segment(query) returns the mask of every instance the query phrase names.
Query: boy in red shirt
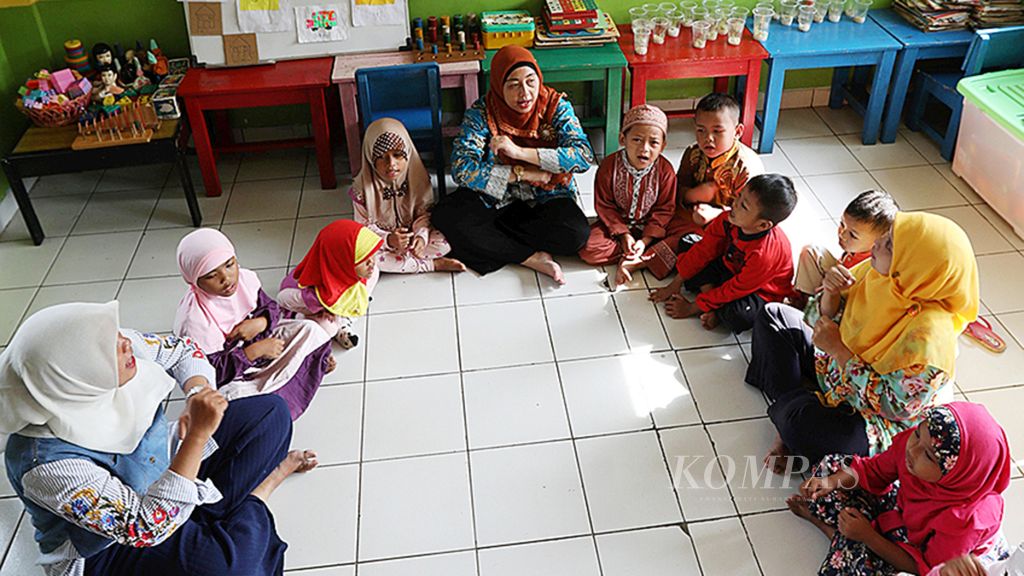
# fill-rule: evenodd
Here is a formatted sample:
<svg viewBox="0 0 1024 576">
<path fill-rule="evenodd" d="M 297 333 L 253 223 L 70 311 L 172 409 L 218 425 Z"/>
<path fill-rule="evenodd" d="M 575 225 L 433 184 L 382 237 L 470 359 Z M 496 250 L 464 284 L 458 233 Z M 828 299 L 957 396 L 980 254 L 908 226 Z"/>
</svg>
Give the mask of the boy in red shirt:
<svg viewBox="0 0 1024 576">
<path fill-rule="evenodd" d="M 752 328 L 754 319 L 767 302 L 779 302 L 792 294 L 793 256 L 788 238 L 777 225 L 788 217 L 796 206 L 797 196 L 791 180 L 780 174 L 764 174 L 750 179 L 733 202 L 732 210 L 721 213 L 705 227 L 703 238 L 677 259 L 676 268 L 679 274 L 672 283 L 651 293 L 650 299 L 656 302 L 666 302 L 666 310 L 671 318 L 684 318 L 699 315 L 703 327 L 709 330 L 724 322 L 735 334 Z M 699 295 L 695 302 L 689 302 L 679 293 L 682 287 Z"/>
</svg>

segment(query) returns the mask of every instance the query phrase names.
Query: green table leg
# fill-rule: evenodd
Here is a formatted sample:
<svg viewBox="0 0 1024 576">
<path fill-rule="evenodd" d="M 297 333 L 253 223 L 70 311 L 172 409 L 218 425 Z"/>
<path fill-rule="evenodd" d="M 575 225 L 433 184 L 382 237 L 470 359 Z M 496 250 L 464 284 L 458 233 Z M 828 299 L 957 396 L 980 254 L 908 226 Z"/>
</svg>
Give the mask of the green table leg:
<svg viewBox="0 0 1024 576">
<path fill-rule="evenodd" d="M 622 113 L 622 90 L 623 68 L 608 68 L 605 82 L 606 98 L 605 143 L 605 155 L 611 154 L 618 149 L 618 138 L 620 129 Z"/>
</svg>

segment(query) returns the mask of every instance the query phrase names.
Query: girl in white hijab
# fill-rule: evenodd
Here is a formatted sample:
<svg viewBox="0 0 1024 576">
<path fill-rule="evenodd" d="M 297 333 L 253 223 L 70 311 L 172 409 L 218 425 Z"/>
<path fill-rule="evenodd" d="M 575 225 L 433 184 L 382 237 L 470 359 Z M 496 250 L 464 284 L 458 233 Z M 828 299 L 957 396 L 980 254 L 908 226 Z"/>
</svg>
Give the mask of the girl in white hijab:
<svg viewBox="0 0 1024 576">
<path fill-rule="evenodd" d="M 363 138 L 361 168 L 354 180 L 350 193 L 354 209 L 354 219 L 385 239 L 384 245 L 378 253 L 378 266 L 382 272 L 399 273 L 414 273 L 436 271 L 464 272 L 465 267 L 460 261 L 444 257 L 451 249 L 442 234 L 430 226 L 430 212 L 434 194 L 428 173 L 405 127 L 400 121 L 390 118 L 382 118 L 370 124 Z"/>
<path fill-rule="evenodd" d="M 118 329 L 118 302 L 104 304 L 65 304 L 44 309 L 25 320 L 0 358 L 0 432 L 10 434 L 4 455 L 8 477 L 32 520 L 40 553 L 38 562 L 48 576 L 226 573 L 228 566 L 255 575 L 279 574 L 285 545 L 277 536 L 265 500 L 287 474 L 316 466 L 314 453 L 287 453 L 292 427 L 285 402 L 276 396 L 258 396 L 231 404 L 210 386 L 215 374 L 200 348 L 189 340 Z M 167 423 L 161 405 L 177 381 L 186 396 L 184 414 L 176 426 Z"/>
</svg>

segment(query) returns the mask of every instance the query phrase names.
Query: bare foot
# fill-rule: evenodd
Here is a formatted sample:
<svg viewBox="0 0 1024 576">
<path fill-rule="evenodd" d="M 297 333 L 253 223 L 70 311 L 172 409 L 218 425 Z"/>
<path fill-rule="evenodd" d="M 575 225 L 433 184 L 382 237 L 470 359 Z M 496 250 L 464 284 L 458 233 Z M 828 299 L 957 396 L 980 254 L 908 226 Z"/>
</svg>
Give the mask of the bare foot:
<svg viewBox="0 0 1024 576">
<path fill-rule="evenodd" d="M 772 470 L 776 475 L 785 475 L 788 458 L 791 454 L 783 441 L 778 434 L 775 440 L 769 450 L 764 459 L 764 465 Z"/>
<path fill-rule="evenodd" d="M 786 499 L 787 506 L 793 514 L 812 523 L 820 530 L 831 540 L 835 533 L 835 528 L 830 526 L 820 519 L 812 515 L 809 509 L 808 501 L 801 494 L 793 494 Z"/>
<path fill-rule="evenodd" d="M 521 263 L 524 266 L 534 270 L 550 277 L 560 285 L 565 285 L 565 281 L 564 275 L 560 266 L 549 253 L 542 251 L 537 251 L 526 260 Z"/>
<path fill-rule="evenodd" d="M 333 355 L 328 355 L 326 359 L 325 374 L 333 372 L 337 366 L 336 360 L 334 359 Z"/>
<path fill-rule="evenodd" d="M 443 257 L 440 257 L 433 260 L 434 268 L 437 271 L 452 272 L 462 272 L 467 270 L 466 266 L 460 261 L 455 259 Z"/>
<path fill-rule="evenodd" d="M 291 450 L 286 456 L 270 474 L 255 488 L 251 494 L 267 502 L 274 491 L 287 477 L 294 473 L 305 473 L 315 468 L 318 464 L 316 452 L 309 450 Z"/>
<path fill-rule="evenodd" d="M 703 328 L 710 331 L 715 329 L 719 325 L 720 321 L 715 311 L 704 312 L 704 313 L 700 315 L 700 321 Z"/>
<path fill-rule="evenodd" d="M 624 263 L 617 266 L 615 281 L 616 287 L 628 284 L 632 281 L 632 272 L 628 264 Z"/>
</svg>

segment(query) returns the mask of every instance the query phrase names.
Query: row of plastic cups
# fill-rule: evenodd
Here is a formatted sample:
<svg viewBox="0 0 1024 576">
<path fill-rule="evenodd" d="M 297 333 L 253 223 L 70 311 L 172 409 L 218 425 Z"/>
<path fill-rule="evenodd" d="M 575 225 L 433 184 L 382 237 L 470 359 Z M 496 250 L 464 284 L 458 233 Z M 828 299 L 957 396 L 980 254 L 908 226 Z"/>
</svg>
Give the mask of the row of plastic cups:
<svg viewBox="0 0 1024 576">
<path fill-rule="evenodd" d="M 856 23 L 863 23 L 866 19 L 871 4 L 870 0 L 780 0 L 779 4 L 778 17 L 780 23 L 786 26 L 792 25 L 795 19 L 800 30 L 809 31 L 812 22 L 822 22 L 827 18 L 831 22 L 839 22 L 844 12 Z"/>
</svg>

